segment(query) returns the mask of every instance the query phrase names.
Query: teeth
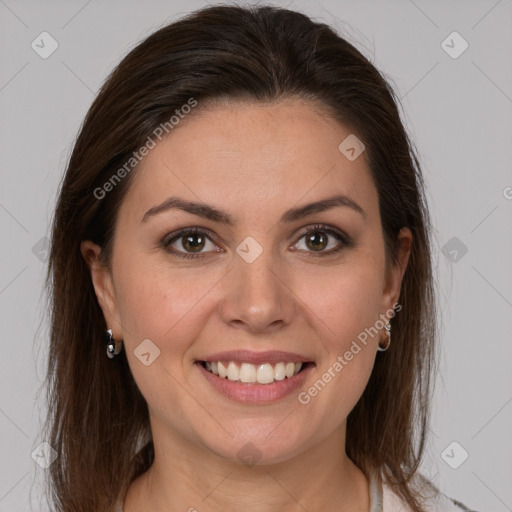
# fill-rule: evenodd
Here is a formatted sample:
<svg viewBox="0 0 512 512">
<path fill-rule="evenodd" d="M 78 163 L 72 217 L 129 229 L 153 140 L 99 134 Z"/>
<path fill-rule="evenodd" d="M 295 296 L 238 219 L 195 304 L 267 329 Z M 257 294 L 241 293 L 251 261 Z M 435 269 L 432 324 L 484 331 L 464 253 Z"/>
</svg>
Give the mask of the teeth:
<svg viewBox="0 0 512 512">
<path fill-rule="evenodd" d="M 240 371 L 236 363 L 232 361 L 230 361 L 227 370 L 227 375 L 228 379 L 234 381 L 239 381 Z"/>
<path fill-rule="evenodd" d="M 239 380 L 243 382 L 256 382 L 257 378 L 257 371 L 255 366 L 251 364 L 243 363 L 241 366 L 239 376 Z"/>
<path fill-rule="evenodd" d="M 267 384 L 287 378 L 289 378 L 298 373 L 302 367 L 302 363 L 286 362 L 278 362 L 274 367 L 269 363 L 264 363 L 259 365 L 255 365 L 248 363 L 243 363 L 239 366 L 236 362 L 232 361 L 227 363 L 206 361 L 205 366 L 208 371 L 222 378 L 227 378 L 232 381 L 240 381 L 246 383 L 254 383 Z"/>
<path fill-rule="evenodd" d="M 277 363 L 274 369 L 275 376 L 275 380 L 282 380 L 286 377 L 285 368 L 285 364 L 281 362 Z"/>
<path fill-rule="evenodd" d="M 266 384 L 271 383 L 275 380 L 275 376 L 273 367 L 269 363 L 265 363 L 258 366 L 256 381 L 261 384 Z"/>
<path fill-rule="evenodd" d="M 217 364 L 218 374 L 221 378 L 223 378 L 227 377 L 227 369 L 223 364 L 222 362 L 218 362 Z M 212 369 L 213 371 L 213 368 Z"/>
<path fill-rule="evenodd" d="M 295 369 L 295 364 L 291 362 L 290 362 L 286 364 L 285 370 L 285 374 L 288 378 L 292 376 L 293 376 Z"/>
</svg>

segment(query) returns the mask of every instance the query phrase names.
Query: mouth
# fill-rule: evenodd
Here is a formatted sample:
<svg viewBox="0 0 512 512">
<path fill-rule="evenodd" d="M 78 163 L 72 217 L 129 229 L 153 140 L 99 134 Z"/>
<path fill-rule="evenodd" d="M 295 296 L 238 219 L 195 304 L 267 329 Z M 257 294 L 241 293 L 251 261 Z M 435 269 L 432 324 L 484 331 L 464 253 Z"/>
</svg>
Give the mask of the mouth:
<svg viewBox="0 0 512 512">
<path fill-rule="evenodd" d="M 225 379 L 236 383 L 267 385 L 293 378 L 298 374 L 305 371 L 316 364 L 311 361 L 289 361 L 285 360 L 272 363 L 266 362 L 255 364 L 248 362 L 227 360 L 223 361 L 195 361 L 200 365 L 208 372 L 222 379 Z"/>
<path fill-rule="evenodd" d="M 316 364 L 310 361 L 288 361 L 249 363 L 245 361 L 221 360 L 216 361 L 196 360 L 194 365 L 203 377 L 206 384 L 212 389 L 232 401 L 248 405 L 263 405 L 275 403 L 290 396 L 306 383 L 308 376 Z"/>
<path fill-rule="evenodd" d="M 209 354 L 195 360 L 194 365 L 212 389 L 229 399 L 233 401 L 245 404 L 270 404 L 289 396 L 306 382 L 311 371 L 316 365 L 312 358 L 291 352 L 276 350 L 258 351 L 244 350 L 240 349 Z"/>
</svg>

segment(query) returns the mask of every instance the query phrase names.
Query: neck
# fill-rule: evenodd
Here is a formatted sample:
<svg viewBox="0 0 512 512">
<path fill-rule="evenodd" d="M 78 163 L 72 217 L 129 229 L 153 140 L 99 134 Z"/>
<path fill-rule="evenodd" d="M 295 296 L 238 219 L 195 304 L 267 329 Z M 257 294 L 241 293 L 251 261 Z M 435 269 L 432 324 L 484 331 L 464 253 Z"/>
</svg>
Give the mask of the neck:
<svg viewBox="0 0 512 512">
<path fill-rule="evenodd" d="M 369 491 L 367 479 L 358 467 L 345 455 L 345 423 L 341 432 L 337 430 L 319 444 L 312 447 L 294 457 L 278 463 L 247 465 L 220 457 L 203 446 L 183 438 L 179 439 L 159 435 L 160 429 L 153 424 L 153 438 L 155 449 L 155 460 L 149 470 L 132 483 L 125 498 L 123 512 L 137 512 L 141 510 L 166 511 L 170 510 L 222 512 L 229 510 L 243 510 L 249 512 L 290 512 L 300 510 L 333 510 L 338 511 L 369 510 Z"/>
</svg>

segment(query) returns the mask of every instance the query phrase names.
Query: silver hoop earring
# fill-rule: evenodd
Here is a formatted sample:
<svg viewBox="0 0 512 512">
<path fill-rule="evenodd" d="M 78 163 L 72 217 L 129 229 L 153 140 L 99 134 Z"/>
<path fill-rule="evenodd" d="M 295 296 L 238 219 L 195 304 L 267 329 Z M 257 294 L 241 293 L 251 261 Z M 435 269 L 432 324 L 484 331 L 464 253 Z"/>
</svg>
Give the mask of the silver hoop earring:
<svg viewBox="0 0 512 512">
<path fill-rule="evenodd" d="M 119 343 L 117 347 L 116 342 L 112 335 L 112 328 L 105 331 L 106 356 L 110 359 L 112 359 L 120 353 L 122 349 L 122 339 Z"/>
<path fill-rule="evenodd" d="M 382 347 L 379 342 L 378 349 L 378 351 L 384 352 L 385 351 L 389 348 L 391 340 L 391 332 L 390 334 L 391 328 L 391 323 L 388 321 L 385 326 L 386 331 L 388 339 L 388 340 L 387 344 L 383 347 Z"/>
</svg>

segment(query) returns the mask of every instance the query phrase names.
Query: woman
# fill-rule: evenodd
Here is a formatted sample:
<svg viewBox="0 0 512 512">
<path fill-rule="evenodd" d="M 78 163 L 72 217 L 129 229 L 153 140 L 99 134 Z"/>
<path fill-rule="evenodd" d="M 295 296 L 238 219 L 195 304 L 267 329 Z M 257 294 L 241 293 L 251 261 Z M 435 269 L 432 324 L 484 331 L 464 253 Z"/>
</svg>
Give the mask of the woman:
<svg viewBox="0 0 512 512">
<path fill-rule="evenodd" d="M 47 423 L 50 443 L 61 455 L 50 469 L 49 488 L 57 511 L 221 510 L 458 511 L 468 509 L 445 496 L 417 472 L 426 440 L 431 377 L 434 366 L 435 315 L 428 218 L 419 163 L 401 122 L 393 90 L 365 57 L 329 28 L 293 11 L 271 7 L 208 6 L 154 33 L 127 55 L 107 80 L 86 116 L 69 162 L 56 207 L 49 271 L 52 303 L 52 330 L 48 377 L 51 411 Z"/>
</svg>

